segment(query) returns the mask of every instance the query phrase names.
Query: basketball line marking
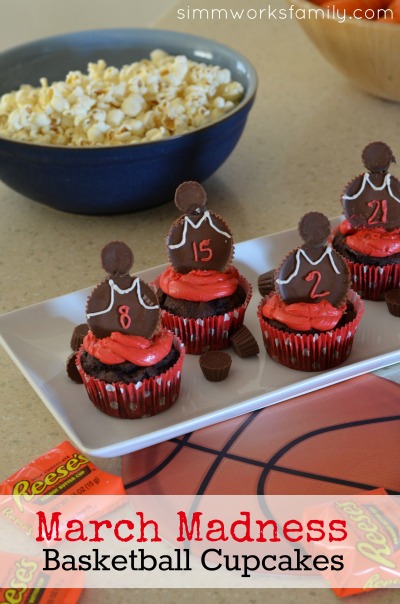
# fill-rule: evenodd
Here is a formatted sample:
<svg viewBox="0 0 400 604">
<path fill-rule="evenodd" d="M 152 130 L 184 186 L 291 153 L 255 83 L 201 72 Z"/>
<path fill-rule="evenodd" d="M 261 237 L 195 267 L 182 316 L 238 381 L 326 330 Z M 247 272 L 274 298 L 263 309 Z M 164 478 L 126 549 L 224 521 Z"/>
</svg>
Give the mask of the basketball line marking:
<svg viewBox="0 0 400 604">
<path fill-rule="evenodd" d="M 317 429 L 304 434 L 290 441 L 274 454 L 264 468 L 259 479 L 257 490 L 257 495 L 264 495 L 264 489 L 265 483 L 270 472 L 282 456 L 291 449 L 302 442 L 320 434 L 322 434 L 352 427 L 361 426 L 400 420 L 400 415 L 395 416 L 372 418 L 361 420 L 355 420 L 353 421 Z M 338 481 L 337 484 L 341 484 L 340 479 L 335 479 Z M 375 488 L 381 487 L 385 485 L 378 485 Z M 349 486 L 344 484 L 343 486 Z"/>
<path fill-rule="evenodd" d="M 261 411 L 262 410 L 256 410 L 249 415 L 246 419 L 233 433 L 224 446 L 218 454 L 209 468 L 197 492 L 197 495 L 203 495 L 214 475 L 218 467 L 231 447 L 237 439 L 244 431 L 251 422 L 253 422 Z"/>
<path fill-rule="evenodd" d="M 180 450 L 186 447 L 210 454 L 216 457 L 201 484 L 197 494 L 202 496 L 223 458 L 263 468 L 258 484 L 257 493 L 264 495 L 264 489 L 260 490 L 264 485 L 268 475 L 272 471 L 276 471 L 335 484 L 340 484 L 365 490 L 371 490 L 378 487 L 372 485 L 355 482 L 344 479 L 315 474 L 280 466 L 275 463 L 287 452 L 295 446 L 314 436 L 324 433 L 352 427 L 400 420 L 400 415 L 359 420 L 325 427 L 306 433 L 287 443 L 271 457 L 269 461 L 263 462 L 233 454 L 228 452 L 230 448 L 241 434 L 262 410 L 252 412 L 249 416 L 232 435 L 223 448 L 219 450 L 189 442 L 192 433 L 188 433 L 182 438 L 174 438 L 169 440 L 177 445 L 173 452 L 166 457 L 164 461 L 147 474 L 125 485 L 125 490 L 146 481 L 156 475 L 174 459 Z M 400 492 L 387 489 L 390 494 L 400 494 Z"/>
<path fill-rule="evenodd" d="M 127 489 L 142 483 L 146 481 L 156 475 L 174 459 L 182 448 L 185 446 L 186 442 L 191 436 L 193 432 L 191 432 L 184 435 L 182 439 L 180 439 L 175 449 L 156 467 L 150 472 L 142 477 L 124 485 L 124 488 Z"/>
<path fill-rule="evenodd" d="M 215 472 L 216 468 L 222 460 L 228 450 L 245 429 L 257 416 L 262 410 L 256 410 L 250 414 L 247 418 L 235 431 L 221 450 L 209 450 L 214 454 L 216 458 L 211 466 L 202 482 L 203 485 L 211 471 L 212 473 L 207 481 L 207 485 Z M 187 441 L 193 433 L 189 433 L 181 439 L 176 438 L 168 440 L 178 445 L 175 450 L 162 462 L 150 472 L 144 476 L 124 485 L 126 490 L 143 482 L 157 474 L 172 460 L 183 447 L 193 445 Z"/>
<path fill-rule="evenodd" d="M 365 490 L 370 490 L 377 488 L 373 485 L 351 481 L 342 478 L 338 478 L 290 468 L 285 466 L 277 465 L 272 465 L 271 470 L 292 475 L 335 484 L 340 484 L 344 486 L 348 486 Z M 264 462 L 250 458 L 230 453 L 226 453 L 224 458 L 231 460 L 265 469 L 268 462 Z M 185 442 L 185 447 L 194 449 L 206 453 L 218 456 L 219 450 L 210 448 L 190 442 Z M 395 495 L 400 495 L 400 491 L 388 490 L 389 493 Z M 179 442 L 179 439 L 170 439 L 174 442 Z"/>
<path fill-rule="evenodd" d="M 339 479 L 318 474 L 311 473 L 299 470 L 295 470 L 282 466 L 278 466 L 274 465 L 271 470 L 306 478 L 317 480 L 322 482 L 326 482 L 335 484 L 339 484 L 343 486 L 348 486 L 365 490 L 372 490 L 378 487 L 372 485 L 350 481 L 344 479 Z M 389 490 L 385 489 L 391 494 L 396 495 L 400 495 L 400 491 Z"/>
</svg>

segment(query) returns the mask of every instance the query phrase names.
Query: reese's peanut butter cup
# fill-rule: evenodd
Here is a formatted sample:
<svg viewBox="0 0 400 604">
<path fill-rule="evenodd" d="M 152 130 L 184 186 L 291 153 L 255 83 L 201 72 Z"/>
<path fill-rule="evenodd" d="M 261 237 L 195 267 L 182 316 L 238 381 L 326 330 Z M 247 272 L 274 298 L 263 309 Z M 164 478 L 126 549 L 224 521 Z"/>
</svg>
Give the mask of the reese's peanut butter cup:
<svg viewBox="0 0 400 604">
<path fill-rule="evenodd" d="M 230 339 L 231 344 L 233 349 L 238 356 L 242 358 L 250 357 L 259 354 L 260 350 L 256 339 L 250 331 L 244 324 L 239 329 L 234 332 Z"/>
<path fill-rule="evenodd" d="M 390 290 L 385 293 L 385 298 L 387 306 L 389 311 L 393 316 L 400 317 L 400 288 Z"/>
<path fill-rule="evenodd" d="M 204 376 L 208 381 L 217 382 L 222 381 L 227 378 L 231 367 L 232 359 L 228 353 L 221 351 L 208 351 L 200 356 L 199 363 Z"/>
<path fill-rule="evenodd" d="M 101 261 L 103 269 L 112 276 L 123 276 L 129 274 L 134 262 L 134 258 L 132 250 L 124 242 L 116 241 L 112 241 L 105 245 L 101 252 Z"/>
<path fill-rule="evenodd" d="M 275 290 L 275 269 L 266 272 L 262 274 L 258 278 L 258 288 L 260 295 L 264 296 Z"/>
<path fill-rule="evenodd" d="M 68 358 L 67 360 L 66 369 L 68 377 L 74 382 L 78 384 L 82 384 L 83 382 L 82 378 L 77 368 L 76 364 L 77 352 L 73 352 Z"/>
<path fill-rule="evenodd" d="M 75 326 L 71 338 L 70 346 L 73 351 L 78 351 L 83 342 L 84 337 L 87 335 L 89 328 L 86 322 Z"/>
</svg>

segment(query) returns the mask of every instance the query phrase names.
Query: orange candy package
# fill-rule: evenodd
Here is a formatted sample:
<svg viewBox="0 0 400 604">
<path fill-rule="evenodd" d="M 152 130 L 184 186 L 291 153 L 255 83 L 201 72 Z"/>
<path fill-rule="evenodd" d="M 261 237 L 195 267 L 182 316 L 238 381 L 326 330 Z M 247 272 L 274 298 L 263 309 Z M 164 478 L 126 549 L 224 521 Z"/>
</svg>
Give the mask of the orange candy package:
<svg viewBox="0 0 400 604">
<path fill-rule="evenodd" d="M 125 495 L 123 483 L 120 477 L 102 471 L 70 443 L 65 441 L 47 453 L 26 465 L 0 484 L 0 516 L 28 535 L 34 535 L 34 528 L 36 520 L 34 501 L 40 499 L 45 507 L 49 505 L 56 505 L 56 495 L 116 495 L 121 497 L 121 503 Z M 51 578 L 41 573 L 40 562 L 30 555 L 0 551 L 0 585 L 5 587 L 0 587 L 0 604 L 34 604 L 40 600 L 40 604 L 76 604 L 83 587 L 83 573 L 74 573 L 65 588 L 61 587 L 59 578 L 53 582 Z M 93 498 L 93 505 L 87 512 L 88 516 L 105 514 L 108 510 L 99 508 L 108 498 Z M 79 507 L 79 499 L 71 498 L 75 502 Z"/>
<path fill-rule="evenodd" d="M 33 557 L 24 555 L 12 554 L 8 552 L 0 552 L 0 567 L 1 585 L 8 584 L 6 588 L 0 588 L 0 604 L 40 604 L 74 604 L 77 602 L 83 589 L 83 575 L 76 572 L 69 582 L 65 584 L 65 588 L 58 587 L 61 579 L 57 578 L 57 588 L 52 586 L 52 580 L 40 572 L 40 562 Z M 33 583 L 36 584 L 34 588 L 28 586 Z M 70 587 L 73 583 L 74 587 Z"/>
<path fill-rule="evenodd" d="M 346 522 L 347 539 L 342 543 L 333 545 L 319 543 L 318 548 L 318 553 L 339 554 L 343 562 L 343 569 L 339 572 L 326 571 L 321 573 L 336 595 L 340 598 L 363 593 L 381 588 L 400 588 L 400 509 L 399 498 L 391 497 L 384 488 L 379 488 L 354 497 L 350 495 L 331 502 L 322 509 L 313 510 L 323 518 L 325 513 L 329 518 L 333 511 L 335 518 L 339 518 Z M 315 545 L 309 543 L 306 548 L 312 551 Z"/>
<path fill-rule="evenodd" d="M 67 441 L 65 441 L 53 449 L 25 466 L 0 484 L 0 495 L 18 495 L 28 501 L 30 496 L 41 495 L 116 495 L 125 493 L 121 478 L 98 469 L 88 458 Z"/>
</svg>

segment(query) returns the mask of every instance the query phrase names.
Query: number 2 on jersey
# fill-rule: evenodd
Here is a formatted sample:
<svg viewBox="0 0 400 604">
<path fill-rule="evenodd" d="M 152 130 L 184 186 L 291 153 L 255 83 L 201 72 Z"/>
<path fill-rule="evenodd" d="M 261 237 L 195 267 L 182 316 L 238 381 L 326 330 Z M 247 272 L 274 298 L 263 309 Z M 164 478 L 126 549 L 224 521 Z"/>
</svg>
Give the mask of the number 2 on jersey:
<svg viewBox="0 0 400 604">
<path fill-rule="evenodd" d="M 316 293 L 317 288 L 321 280 L 321 274 L 319 271 L 315 270 L 310 272 L 305 276 L 305 280 L 309 282 L 314 280 L 315 277 L 315 282 L 311 290 L 310 294 L 310 298 L 313 299 L 327 296 L 331 292 L 327 291 L 320 293 Z"/>
</svg>

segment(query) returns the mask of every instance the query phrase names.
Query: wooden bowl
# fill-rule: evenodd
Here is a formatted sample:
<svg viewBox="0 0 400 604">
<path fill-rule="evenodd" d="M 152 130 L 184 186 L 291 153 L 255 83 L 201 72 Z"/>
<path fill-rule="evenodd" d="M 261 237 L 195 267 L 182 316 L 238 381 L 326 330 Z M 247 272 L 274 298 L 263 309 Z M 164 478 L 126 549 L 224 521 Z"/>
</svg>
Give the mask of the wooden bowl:
<svg viewBox="0 0 400 604">
<path fill-rule="evenodd" d="M 295 8 L 306 12 L 307 18 L 297 20 L 305 32 L 327 60 L 354 83 L 360 89 L 374 96 L 393 101 L 400 101 L 400 25 L 389 23 L 384 23 L 363 19 L 332 17 L 332 10 L 328 18 L 322 18 L 321 14 L 317 15 L 312 10 L 309 14 L 309 9 L 321 9 L 318 6 L 306 0 L 289 0 Z"/>
</svg>

